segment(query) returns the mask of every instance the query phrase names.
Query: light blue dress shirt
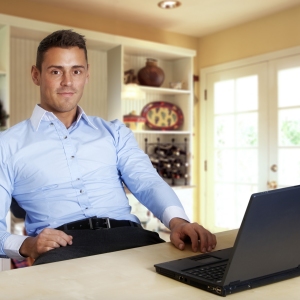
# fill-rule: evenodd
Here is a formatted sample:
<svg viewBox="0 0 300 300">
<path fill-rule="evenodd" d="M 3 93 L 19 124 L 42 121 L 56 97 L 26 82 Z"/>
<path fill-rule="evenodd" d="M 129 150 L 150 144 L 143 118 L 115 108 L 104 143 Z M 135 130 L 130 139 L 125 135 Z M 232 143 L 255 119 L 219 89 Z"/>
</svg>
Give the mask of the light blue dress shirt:
<svg viewBox="0 0 300 300">
<path fill-rule="evenodd" d="M 22 258 L 19 253 L 19 248 L 26 237 L 11 234 L 7 232 L 5 219 L 9 210 L 12 196 L 16 199 L 20 206 L 26 210 L 25 228 L 29 236 L 36 236 L 46 227 L 55 228 L 63 224 L 73 221 L 95 216 L 139 222 L 138 218 L 131 213 L 131 208 L 125 193 L 123 183 L 127 186 L 131 193 L 168 227 L 171 218 L 178 217 L 188 220 L 179 199 L 174 192 L 157 173 L 146 154 L 139 148 L 132 132 L 124 124 L 117 120 L 108 122 L 98 117 L 87 116 L 82 109 L 78 106 L 78 119 L 67 129 L 64 125 L 54 114 L 46 111 L 37 105 L 34 110 L 31 118 L 20 123 L 3 132 L 0 137 L 0 257 Z"/>
</svg>

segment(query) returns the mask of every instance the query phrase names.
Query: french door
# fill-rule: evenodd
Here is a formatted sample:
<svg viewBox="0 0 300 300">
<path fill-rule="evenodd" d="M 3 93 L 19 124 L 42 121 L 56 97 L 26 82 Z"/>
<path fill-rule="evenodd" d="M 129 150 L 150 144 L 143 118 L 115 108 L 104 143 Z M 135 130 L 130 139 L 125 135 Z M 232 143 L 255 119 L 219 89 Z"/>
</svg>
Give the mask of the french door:
<svg viewBox="0 0 300 300">
<path fill-rule="evenodd" d="M 269 155 L 270 161 L 270 165 L 268 177 L 272 185 L 279 187 L 283 187 L 287 186 L 300 184 L 300 55 L 296 55 L 289 57 L 271 61 L 269 65 L 270 83 L 270 103 L 269 108 L 271 116 L 270 121 L 270 150 Z"/>
<path fill-rule="evenodd" d="M 204 178 L 205 202 L 201 207 L 205 210 L 204 225 L 214 232 L 239 227 L 251 194 L 255 192 L 287 186 L 300 184 L 300 55 L 292 57 L 263 62 L 210 73 L 206 77 L 206 90 L 204 151 L 205 167 Z"/>
</svg>

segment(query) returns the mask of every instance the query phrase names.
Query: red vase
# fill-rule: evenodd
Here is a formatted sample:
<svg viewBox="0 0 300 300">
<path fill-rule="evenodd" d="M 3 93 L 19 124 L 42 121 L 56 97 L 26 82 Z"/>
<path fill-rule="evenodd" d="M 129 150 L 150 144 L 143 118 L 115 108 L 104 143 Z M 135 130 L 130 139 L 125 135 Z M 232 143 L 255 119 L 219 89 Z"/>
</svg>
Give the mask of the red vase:
<svg viewBox="0 0 300 300">
<path fill-rule="evenodd" d="M 147 59 L 146 64 L 146 66 L 139 70 L 138 74 L 138 78 L 140 85 L 156 87 L 160 87 L 162 84 L 164 80 L 165 75 L 163 70 L 157 66 L 157 61 L 154 59 Z"/>
</svg>

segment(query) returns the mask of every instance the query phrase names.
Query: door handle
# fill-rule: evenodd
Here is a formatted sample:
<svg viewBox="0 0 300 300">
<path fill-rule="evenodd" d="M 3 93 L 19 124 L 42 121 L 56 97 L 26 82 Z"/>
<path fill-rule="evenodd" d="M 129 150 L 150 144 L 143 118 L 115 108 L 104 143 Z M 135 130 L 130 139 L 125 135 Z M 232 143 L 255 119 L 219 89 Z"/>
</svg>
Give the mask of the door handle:
<svg viewBox="0 0 300 300">
<path fill-rule="evenodd" d="M 273 164 L 270 168 L 273 172 L 277 172 L 278 168 L 276 164 Z"/>
</svg>

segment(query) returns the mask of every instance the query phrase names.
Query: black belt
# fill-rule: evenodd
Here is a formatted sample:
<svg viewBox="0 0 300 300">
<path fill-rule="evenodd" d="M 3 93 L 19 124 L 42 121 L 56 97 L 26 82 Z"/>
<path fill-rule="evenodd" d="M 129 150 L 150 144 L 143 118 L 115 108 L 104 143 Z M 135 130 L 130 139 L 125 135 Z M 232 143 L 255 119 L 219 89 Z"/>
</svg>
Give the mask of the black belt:
<svg viewBox="0 0 300 300">
<path fill-rule="evenodd" d="M 126 226 L 143 228 L 140 224 L 127 220 L 118 220 L 107 218 L 102 218 L 92 217 L 85 219 L 76 221 L 68 223 L 67 223 L 56 228 L 56 229 L 61 230 L 71 230 L 90 229 L 94 230 L 101 229 L 106 229 L 118 227 L 124 227 Z"/>
</svg>

